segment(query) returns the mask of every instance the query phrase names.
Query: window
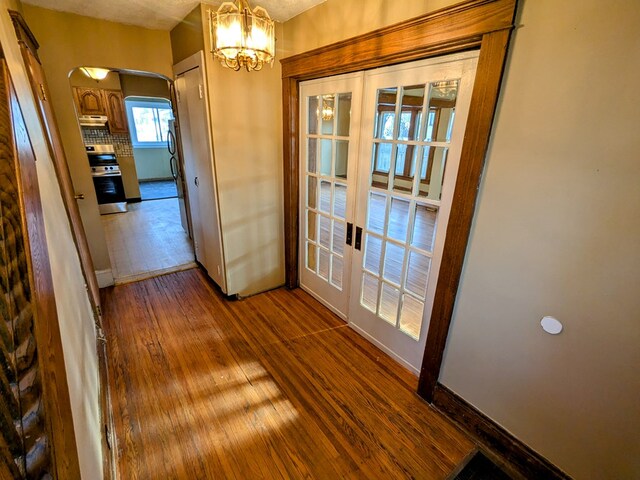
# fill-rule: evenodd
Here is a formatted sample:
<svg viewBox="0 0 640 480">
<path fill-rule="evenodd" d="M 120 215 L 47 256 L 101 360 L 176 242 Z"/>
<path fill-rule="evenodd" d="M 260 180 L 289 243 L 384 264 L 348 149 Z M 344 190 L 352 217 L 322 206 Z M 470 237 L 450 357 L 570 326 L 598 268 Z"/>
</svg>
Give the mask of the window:
<svg viewBox="0 0 640 480">
<path fill-rule="evenodd" d="M 137 148 L 156 148 L 166 146 L 168 130 L 168 121 L 173 119 L 173 115 L 170 103 L 168 100 L 157 98 L 127 98 L 125 102 L 130 127 L 131 125 L 131 137 L 133 146 Z"/>
</svg>

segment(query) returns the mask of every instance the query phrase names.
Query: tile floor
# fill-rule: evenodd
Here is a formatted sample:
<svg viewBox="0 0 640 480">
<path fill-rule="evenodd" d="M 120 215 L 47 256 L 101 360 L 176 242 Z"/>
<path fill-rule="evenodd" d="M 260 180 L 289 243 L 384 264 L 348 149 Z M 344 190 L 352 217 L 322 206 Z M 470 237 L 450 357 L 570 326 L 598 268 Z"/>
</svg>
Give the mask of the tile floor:
<svg viewBox="0 0 640 480">
<path fill-rule="evenodd" d="M 141 181 L 139 185 L 142 200 L 151 200 L 175 197 L 177 196 L 177 189 L 175 181 L 172 179 L 167 180 Z"/>
<path fill-rule="evenodd" d="M 101 216 L 112 265 L 112 271 L 117 285 L 173 271 L 177 271 L 195 266 L 193 249 L 188 236 L 181 226 L 178 201 L 176 197 L 128 204 L 128 212 Z"/>
</svg>

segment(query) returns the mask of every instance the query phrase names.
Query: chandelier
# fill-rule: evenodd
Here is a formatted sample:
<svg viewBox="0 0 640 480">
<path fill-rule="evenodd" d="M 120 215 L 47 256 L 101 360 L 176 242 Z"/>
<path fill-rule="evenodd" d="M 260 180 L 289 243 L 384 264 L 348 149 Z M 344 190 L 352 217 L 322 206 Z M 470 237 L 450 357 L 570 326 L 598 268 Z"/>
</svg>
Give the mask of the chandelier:
<svg viewBox="0 0 640 480">
<path fill-rule="evenodd" d="M 233 2 L 224 2 L 216 12 L 210 10 L 210 33 L 212 53 L 220 60 L 223 66 L 237 71 L 244 67 L 248 71 L 258 71 L 267 63 L 272 65 L 275 54 L 275 32 L 274 23 L 265 9 L 261 7 L 250 8 L 246 0 L 237 0 Z"/>
</svg>

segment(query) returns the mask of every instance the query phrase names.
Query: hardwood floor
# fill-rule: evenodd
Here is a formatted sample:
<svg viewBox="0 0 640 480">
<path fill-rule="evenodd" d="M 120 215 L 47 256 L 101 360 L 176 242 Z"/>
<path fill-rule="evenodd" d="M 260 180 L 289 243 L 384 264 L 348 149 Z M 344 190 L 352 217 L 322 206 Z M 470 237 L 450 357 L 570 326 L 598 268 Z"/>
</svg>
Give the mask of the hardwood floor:
<svg viewBox="0 0 640 480">
<path fill-rule="evenodd" d="M 415 395 L 418 379 L 347 327 L 344 323 L 302 290 L 279 289 L 239 301 L 226 300 L 198 269 L 194 269 L 103 290 L 104 322 L 108 340 L 109 364 L 119 472 L 122 479 L 226 479 L 309 478 L 326 479 L 359 478 L 445 478 L 473 449 L 472 441 Z"/>
</svg>

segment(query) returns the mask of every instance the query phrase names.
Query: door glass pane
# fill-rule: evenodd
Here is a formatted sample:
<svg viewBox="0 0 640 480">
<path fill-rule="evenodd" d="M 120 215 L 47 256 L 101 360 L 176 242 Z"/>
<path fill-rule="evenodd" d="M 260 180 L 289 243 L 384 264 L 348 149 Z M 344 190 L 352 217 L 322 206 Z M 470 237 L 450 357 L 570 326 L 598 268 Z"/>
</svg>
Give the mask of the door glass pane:
<svg viewBox="0 0 640 480">
<path fill-rule="evenodd" d="M 326 280 L 330 279 L 329 278 L 329 267 L 330 255 L 328 251 L 321 248 L 319 248 L 318 276 L 319 275 Z"/>
<path fill-rule="evenodd" d="M 386 209 L 386 195 L 370 193 L 369 200 L 367 229 L 370 231 L 383 234 L 385 221 Z"/>
<path fill-rule="evenodd" d="M 311 211 L 307 211 L 307 236 L 309 240 L 316 241 L 317 235 L 316 231 L 317 227 L 316 220 L 317 222 L 317 214 Z"/>
<path fill-rule="evenodd" d="M 345 223 L 341 221 L 337 220 L 333 220 L 333 242 L 332 251 L 338 254 L 343 255 L 344 251 L 345 237 Z"/>
<path fill-rule="evenodd" d="M 307 168 L 308 172 L 313 173 L 317 173 L 317 138 L 309 138 L 308 141 L 307 159 L 308 157 Z"/>
<path fill-rule="evenodd" d="M 331 209 L 331 182 L 326 180 L 321 180 L 320 185 L 320 210 L 323 212 L 330 213 Z"/>
<path fill-rule="evenodd" d="M 383 282 L 380 300 L 379 313 L 380 318 L 394 325 L 396 324 L 398 307 L 400 296 L 400 291 L 396 288 L 388 284 Z"/>
<path fill-rule="evenodd" d="M 316 271 L 316 247 L 315 245 L 311 243 L 307 243 L 307 255 L 306 264 L 307 268 L 314 272 Z"/>
<path fill-rule="evenodd" d="M 335 115 L 335 95 L 323 95 L 322 98 L 321 112 L 320 110 L 322 125 L 322 135 L 332 135 Z"/>
<path fill-rule="evenodd" d="M 417 340 L 419 337 L 424 307 L 424 303 L 416 299 L 409 295 L 404 294 L 400 320 L 400 330 Z"/>
<path fill-rule="evenodd" d="M 332 160 L 332 140 L 328 139 L 321 139 L 320 144 L 320 174 L 327 176 L 331 176 L 332 172 L 331 170 Z"/>
<path fill-rule="evenodd" d="M 394 137 L 396 100 L 397 98 L 397 88 L 378 89 L 376 118 L 374 136 L 375 138 L 384 139 L 393 139 Z"/>
<path fill-rule="evenodd" d="M 379 276 L 380 265 L 382 246 L 382 241 L 380 238 L 367 234 L 366 233 L 365 250 L 365 258 L 364 265 L 365 269 Z"/>
<path fill-rule="evenodd" d="M 440 200 L 442 187 L 445 173 L 448 148 L 444 147 L 432 147 L 426 146 L 423 151 L 423 155 L 421 167 L 420 180 L 419 195 L 428 198 L 436 200 Z"/>
<path fill-rule="evenodd" d="M 377 309 L 378 285 L 378 279 L 375 277 L 365 272 L 363 276 L 361 291 L 361 305 L 376 314 Z"/>
<path fill-rule="evenodd" d="M 412 86 L 404 87 L 402 97 L 401 114 L 398 137 L 399 140 L 417 140 L 419 135 L 420 120 L 424 99 L 425 85 L 416 85 Z"/>
<path fill-rule="evenodd" d="M 351 116 L 351 101 L 352 97 L 351 93 L 342 93 L 338 95 L 337 129 L 336 135 L 341 136 L 349 136 Z"/>
<path fill-rule="evenodd" d="M 319 243 L 322 247 L 329 249 L 330 247 L 330 237 L 331 239 L 330 222 L 331 222 L 329 218 L 323 215 L 319 215 L 320 222 Z"/>
<path fill-rule="evenodd" d="M 343 266 L 343 259 L 335 255 L 331 255 L 332 260 L 331 283 L 338 288 L 342 290 Z"/>
<path fill-rule="evenodd" d="M 405 241 L 406 239 L 409 216 L 409 212 L 410 202 L 406 200 L 392 197 L 390 213 L 388 224 L 388 231 L 387 235 L 390 237 L 400 241 Z"/>
<path fill-rule="evenodd" d="M 431 259 L 425 255 L 412 251 L 409 256 L 407 276 L 405 288 L 420 298 L 424 299 L 426 291 Z"/>
<path fill-rule="evenodd" d="M 417 204 L 415 207 L 415 215 L 413 228 L 411 245 L 430 252 L 433 252 L 433 247 L 438 208 L 434 206 L 421 204 Z"/>
<path fill-rule="evenodd" d="M 334 216 L 340 218 L 344 219 L 345 217 L 347 196 L 347 186 L 339 183 L 334 183 Z"/>
<path fill-rule="evenodd" d="M 307 200 L 307 204 L 309 208 L 316 209 L 317 207 L 317 177 L 308 176 Z"/>
<path fill-rule="evenodd" d="M 431 83 L 430 86 L 428 108 L 430 119 L 426 130 L 425 141 L 450 142 L 452 129 L 455 115 L 455 106 L 457 98 L 458 88 L 458 80 L 443 81 Z"/>
<path fill-rule="evenodd" d="M 312 97 L 308 97 L 308 134 L 317 134 L 318 126 L 318 119 L 317 121 L 318 113 L 318 97 L 314 96 Z"/>
<path fill-rule="evenodd" d="M 371 182 L 374 187 L 385 189 L 388 187 L 389 177 L 389 173 L 391 166 L 391 157 L 393 146 L 391 143 L 376 143 L 374 146 L 373 169 Z"/>
<path fill-rule="evenodd" d="M 400 286 L 401 282 L 402 268 L 404 260 L 404 253 L 405 249 L 402 247 L 390 242 L 386 242 L 384 262 L 384 273 L 383 275 L 384 279 L 389 281 L 399 286 Z"/>
<path fill-rule="evenodd" d="M 397 146 L 396 153 L 395 174 L 393 182 L 393 189 L 398 192 L 405 193 L 411 193 L 413 189 L 413 182 L 415 171 L 415 165 L 418 147 L 414 145 L 409 145 L 399 144 Z"/>
<path fill-rule="evenodd" d="M 348 161 L 348 148 L 349 144 L 348 141 L 337 140 L 335 146 L 336 150 L 335 167 L 335 177 L 347 179 Z"/>
</svg>

